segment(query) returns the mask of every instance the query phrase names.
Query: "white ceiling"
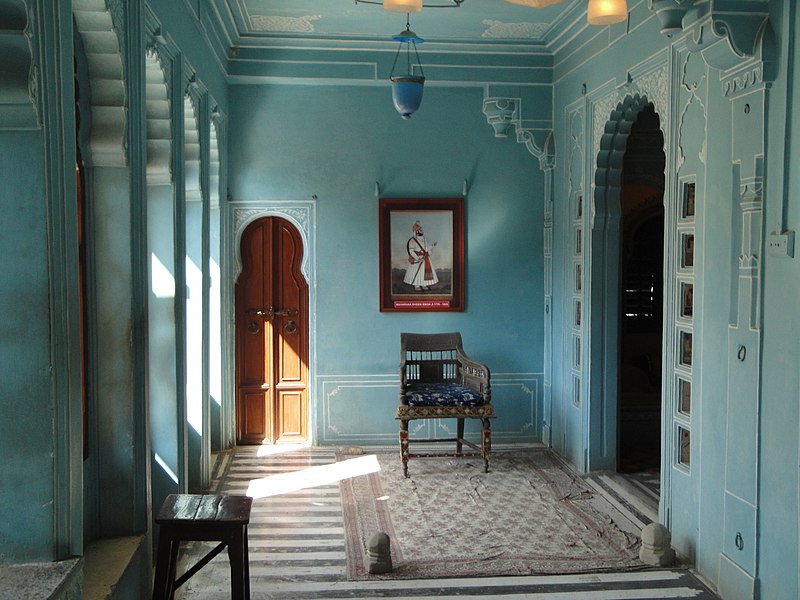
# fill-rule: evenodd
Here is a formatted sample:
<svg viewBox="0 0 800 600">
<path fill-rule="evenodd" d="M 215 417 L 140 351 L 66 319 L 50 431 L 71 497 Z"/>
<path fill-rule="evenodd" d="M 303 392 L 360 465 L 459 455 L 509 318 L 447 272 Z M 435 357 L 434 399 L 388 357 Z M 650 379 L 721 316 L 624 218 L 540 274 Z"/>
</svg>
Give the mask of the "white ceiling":
<svg viewBox="0 0 800 600">
<path fill-rule="evenodd" d="M 240 40 L 279 37 L 295 37 L 303 39 L 336 40 L 385 40 L 405 28 L 406 15 L 385 11 L 381 6 L 355 2 L 351 0 L 224 0 L 230 18 L 234 21 Z M 566 18 L 567 14 L 578 4 L 585 4 L 585 0 L 564 0 L 560 3 L 539 9 L 509 3 L 504 0 L 463 0 L 463 4 L 456 8 L 425 7 L 422 12 L 410 16 L 412 30 L 427 41 L 440 42 L 539 44 L 547 38 L 551 28 Z M 452 0 L 426 0 L 426 4 L 446 4 Z"/>
</svg>

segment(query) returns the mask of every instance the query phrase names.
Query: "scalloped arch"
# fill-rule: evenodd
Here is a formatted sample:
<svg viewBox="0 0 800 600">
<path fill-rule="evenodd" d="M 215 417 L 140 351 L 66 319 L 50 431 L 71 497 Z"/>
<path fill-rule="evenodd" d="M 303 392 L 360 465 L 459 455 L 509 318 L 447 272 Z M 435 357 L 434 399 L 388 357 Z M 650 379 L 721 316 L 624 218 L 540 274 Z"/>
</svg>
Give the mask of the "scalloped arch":
<svg viewBox="0 0 800 600">
<path fill-rule="evenodd" d="M 623 162 L 631 130 L 641 111 L 651 102 L 646 94 L 627 95 L 611 113 L 601 137 L 594 178 L 595 187 L 594 196 L 593 226 L 604 226 L 607 217 L 618 218 L 621 210 L 620 201 L 622 184 Z"/>
<path fill-rule="evenodd" d="M 146 76 L 146 90 L 147 150 L 147 185 L 167 185 L 172 183 L 171 174 L 171 142 L 172 144 L 169 92 L 160 56 L 156 50 L 151 48 L 147 51 L 145 60 Z"/>
<path fill-rule="evenodd" d="M 201 183 L 200 162 L 201 158 L 199 129 L 198 127 L 197 108 L 194 98 L 187 93 L 184 97 L 184 136 L 185 192 L 187 201 L 201 201 Z"/>
<path fill-rule="evenodd" d="M 210 139 L 209 150 L 210 154 L 209 173 L 209 194 L 210 206 L 213 210 L 220 207 L 220 156 L 218 136 L 218 125 L 215 119 L 212 119 L 210 126 Z"/>
<path fill-rule="evenodd" d="M 127 165 L 126 128 L 126 92 L 124 74 L 122 43 L 117 34 L 123 23 L 115 23 L 107 0 L 74 0 L 72 11 L 77 30 L 81 36 L 89 68 L 92 126 L 89 138 L 89 156 L 83 157 L 92 166 L 123 166 Z"/>
</svg>

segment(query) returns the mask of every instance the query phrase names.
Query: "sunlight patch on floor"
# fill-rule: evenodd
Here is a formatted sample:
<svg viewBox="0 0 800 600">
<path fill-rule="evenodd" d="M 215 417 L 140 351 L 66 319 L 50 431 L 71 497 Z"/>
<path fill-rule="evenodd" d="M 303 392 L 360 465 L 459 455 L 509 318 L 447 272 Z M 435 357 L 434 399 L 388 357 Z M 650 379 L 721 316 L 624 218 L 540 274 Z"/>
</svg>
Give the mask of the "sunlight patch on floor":
<svg viewBox="0 0 800 600">
<path fill-rule="evenodd" d="M 270 456 L 287 453 L 309 448 L 312 445 L 308 442 L 297 444 L 262 444 L 258 449 L 256 455 L 259 457 Z"/>
<path fill-rule="evenodd" d="M 380 467 L 376 455 L 367 455 L 327 465 L 311 467 L 303 470 L 273 475 L 267 477 L 251 480 L 246 493 L 255 499 L 279 495 L 310 488 L 332 484 L 346 479 L 379 471 Z"/>
</svg>

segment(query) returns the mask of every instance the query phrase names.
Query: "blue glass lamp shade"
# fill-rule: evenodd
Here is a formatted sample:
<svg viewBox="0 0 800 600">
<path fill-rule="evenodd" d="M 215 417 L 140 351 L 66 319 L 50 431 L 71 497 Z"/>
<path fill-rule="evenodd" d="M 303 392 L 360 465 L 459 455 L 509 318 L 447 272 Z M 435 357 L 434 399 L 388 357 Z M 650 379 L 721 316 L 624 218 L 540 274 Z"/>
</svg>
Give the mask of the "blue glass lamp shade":
<svg viewBox="0 0 800 600">
<path fill-rule="evenodd" d="M 407 29 L 392 38 L 400 43 L 390 77 L 392 84 L 392 94 L 394 106 L 404 119 L 408 119 L 420 106 L 422 99 L 425 79 L 424 74 L 414 76 L 411 63 L 411 50 L 412 46 L 416 55 L 416 46 L 424 41 L 411 31 L 407 24 Z M 404 45 L 406 49 L 407 61 L 407 69 L 406 74 L 395 75 L 395 69 Z M 419 56 L 417 55 L 417 64 L 419 64 Z"/>
<path fill-rule="evenodd" d="M 392 95 L 395 108 L 401 115 L 403 119 L 409 119 L 412 114 L 419 108 L 422 100 L 425 77 L 412 75 L 391 76 L 392 86 Z"/>
</svg>

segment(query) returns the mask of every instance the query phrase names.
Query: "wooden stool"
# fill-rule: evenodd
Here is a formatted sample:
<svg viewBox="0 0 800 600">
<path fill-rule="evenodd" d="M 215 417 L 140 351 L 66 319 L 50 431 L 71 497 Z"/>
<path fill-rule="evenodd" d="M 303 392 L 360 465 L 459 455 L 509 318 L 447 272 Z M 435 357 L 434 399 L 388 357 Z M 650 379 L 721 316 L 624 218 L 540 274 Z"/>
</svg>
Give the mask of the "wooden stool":
<svg viewBox="0 0 800 600">
<path fill-rule="evenodd" d="M 231 570 L 231 599 L 236 600 L 249 600 L 250 596 L 247 527 L 250 517 L 252 498 L 245 496 L 205 494 L 201 495 L 183 494 L 170 494 L 165 500 L 155 520 L 159 525 L 159 538 L 152 600 L 172 600 L 177 589 L 209 562 L 227 546 Z M 178 552 L 181 541 L 217 541 L 221 543 L 179 578 L 175 580 Z"/>
</svg>

